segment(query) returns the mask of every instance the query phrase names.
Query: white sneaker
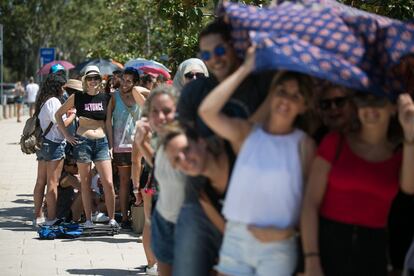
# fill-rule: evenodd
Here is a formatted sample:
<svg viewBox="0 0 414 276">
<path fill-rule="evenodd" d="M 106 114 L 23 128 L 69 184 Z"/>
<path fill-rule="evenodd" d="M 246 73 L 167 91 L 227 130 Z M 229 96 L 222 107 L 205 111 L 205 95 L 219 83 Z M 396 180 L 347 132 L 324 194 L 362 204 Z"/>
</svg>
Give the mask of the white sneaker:
<svg viewBox="0 0 414 276">
<path fill-rule="evenodd" d="M 45 223 L 42 225 L 51 226 L 52 226 L 59 220 L 56 218 L 52 220 L 48 220 L 46 219 Z"/>
<path fill-rule="evenodd" d="M 109 224 L 111 228 L 115 228 L 120 229 L 120 227 L 116 220 L 115 219 L 111 219 L 108 224 Z"/>
<path fill-rule="evenodd" d="M 96 222 L 101 223 L 107 222 L 109 221 L 109 217 L 105 215 L 105 214 L 101 212 L 98 212 L 92 215 L 92 222 Z"/>
<path fill-rule="evenodd" d="M 84 223 L 83 222 L 83 227 L 86 228 L 93 228 L 94 226 L 93 222 L 89 220 L 85 220 L 87 221 Z"/>
<path fill-rule="evenodd" d="M 158 274 L 158 270 L 157 263 L 155 264 L 151 267 L 147 267 L 145 272 L 146 272 L 147 275 L 153 275 L 157 276 Z"/>
<path fill-rule="evenodd" d="M 33 227 L 40 227 L 44 222 L 45 224 L 45 218 L 43 217 L 40 217 L 33 219 Z"/>
</svg>

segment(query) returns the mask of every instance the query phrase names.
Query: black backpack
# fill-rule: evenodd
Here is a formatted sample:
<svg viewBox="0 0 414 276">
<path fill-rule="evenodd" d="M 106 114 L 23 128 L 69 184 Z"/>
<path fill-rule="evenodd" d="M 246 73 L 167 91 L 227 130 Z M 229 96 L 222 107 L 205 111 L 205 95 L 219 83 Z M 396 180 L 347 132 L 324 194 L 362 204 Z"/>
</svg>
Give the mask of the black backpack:
<svg viewBox="0 0 414 276">
<path fill-rule="evenodd" d="M 22 135 L 19 143 L 21 147 L 21 151 L 26 154 L 32 154 L 41 149 L 43 137 L 47 135 L 53 125 L 52 121 L 47 128 L 44 133 L 41 128 L 37 112 L 33 116 L 26 120 Z M 40 111 L 43 106 L 42 104 Z"/>
</svg>

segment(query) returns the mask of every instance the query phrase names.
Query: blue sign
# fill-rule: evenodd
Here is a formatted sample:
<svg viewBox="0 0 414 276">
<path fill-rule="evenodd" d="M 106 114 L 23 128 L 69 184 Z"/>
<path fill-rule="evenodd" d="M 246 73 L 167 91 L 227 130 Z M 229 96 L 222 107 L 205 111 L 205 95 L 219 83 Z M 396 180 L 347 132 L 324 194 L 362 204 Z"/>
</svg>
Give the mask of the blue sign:
<svg viewBox="0 0 414 276">
<path fill-rule="evenodd" d="M 40 58 L 41 66 L 50 62 L 54 60 L 55 60 L 55 48 L 40 48 Z"/>
</svg>

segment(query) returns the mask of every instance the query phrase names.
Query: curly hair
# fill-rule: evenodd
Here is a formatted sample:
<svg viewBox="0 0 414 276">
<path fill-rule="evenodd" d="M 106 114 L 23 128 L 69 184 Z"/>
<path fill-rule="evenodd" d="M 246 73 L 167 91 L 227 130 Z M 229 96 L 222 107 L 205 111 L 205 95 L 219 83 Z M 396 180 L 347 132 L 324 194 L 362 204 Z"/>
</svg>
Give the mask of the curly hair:
<svg viewBox="0 0 414 276">
<path fill-rule="evenodd" d="M 45 80 L 42 85 L 39 93 L 36 99 L 35 108 L 35 114 L 39 114 L 40 112 L 41 106 L 49 99 L 53 97 L 57 97 L 58 99 L 62 94 L 62 87 L 66 82 L 65 78 L 60 75 L 56 74 L 49 74 Z"/>
</svg>

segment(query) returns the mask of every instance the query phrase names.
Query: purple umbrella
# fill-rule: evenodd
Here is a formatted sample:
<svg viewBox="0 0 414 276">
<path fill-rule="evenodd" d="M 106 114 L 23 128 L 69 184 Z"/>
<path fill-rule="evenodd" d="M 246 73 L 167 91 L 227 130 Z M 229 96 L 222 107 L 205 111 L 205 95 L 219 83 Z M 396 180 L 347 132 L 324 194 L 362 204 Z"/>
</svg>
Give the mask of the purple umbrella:
<svg viewBox="0 0 414 276">
<path fill-rule="evenodd" d="M 41 68 L 39 70 L 37 73 L 40 75 L 45 75 L 49 74 L 50 69 L 53 65 L 58 64 L 62 65 L 66 70 L 68 70 L 74 68 L 75 66 L 71 63 L 67 61 L 63 60 L 57 60 L 50 62 L 46 64 Z"/>
<path fill-rule="evenodd" d="M 256 63 L 257 70 L 274 69 L 284 69 L 301 72 L 355 89 L 374 92 L 379 94 L 388 93 L 395 95 L 404 91 L 408 88 L 401 75 L 394 73 L 399 70 L 393 70 L 406 56 L 414 54 L 414 25 L 361 11 L 330 0 L 305 0 L 294 3 L 286 2 L 279 5 L 267 8 L 260 8 L 227 2 L 222 5 L 222 15 L 232 26 L 232 35 L 235 47 L 239 55 L 243 56 L 248 46 L 253 42 L 257 44 Z"/>
</svg>

